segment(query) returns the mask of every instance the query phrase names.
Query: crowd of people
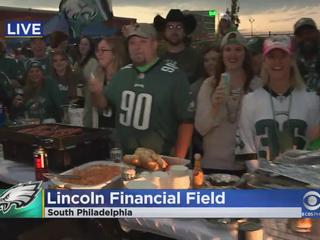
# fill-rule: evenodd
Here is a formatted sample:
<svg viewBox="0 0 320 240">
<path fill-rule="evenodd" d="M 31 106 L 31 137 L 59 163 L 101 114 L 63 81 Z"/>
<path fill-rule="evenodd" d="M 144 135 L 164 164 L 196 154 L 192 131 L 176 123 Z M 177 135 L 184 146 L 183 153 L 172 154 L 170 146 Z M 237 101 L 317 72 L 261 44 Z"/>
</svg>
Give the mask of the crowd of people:
<svg viewBox="0 0 320 240">
<path fill-rule="evenodd" d="M 194 47 L 190 34 L 196 29 L 197 21 L 193 15 L 183 13 L 178 9 L 171 9 L 165 18 L 159 15 L 155 16 L 153 24 L 138 23 L 122 27 L 122 36 L 105 37 L 94 41 L 86 36 L 80 38 L 76 51 L 70 51 L 67 33 L 55 32 L 49 39 L 39 38 L 30 40 L 30 52 L 20 55 L 15 59 L 7 56 L 5 42 L 0 42 L 0 99 L 9 119 L 13 123 L 25 118 L 37 118 L 44 122 L 48 121 L 65 122 L 66 116 L 65 106 L 78 105 L 83 108 L 83 126 L 94 128 L 110 128 L 114 130 L 114 141 L 119 143 L 124 153 L 133 153 L 138 146 L 150 148 L 161 154 L 184 158 L 198 152 L 203 155 L 202 166 L 207 173 L 222 172 L 240 175 L 247 171 L 254 171 L 259 167 L 259 159 L 272 160 L 288 149 L 305 149 L 312 140 L 319 138 L 320 103 L 318 93 L 320 89 L 320 34 L 313 19 L 307 18 L 300 18 L 293 27 L 294 37 L 275 35 L 266 38 L 258 37 L 245 38 L 231 22 L 231 17 L 225 14 L 221 19 L 215 41 L 200 47 Z M 166 50 L 159 55 L 159 41 L 165 42 Z"/>
</svg>

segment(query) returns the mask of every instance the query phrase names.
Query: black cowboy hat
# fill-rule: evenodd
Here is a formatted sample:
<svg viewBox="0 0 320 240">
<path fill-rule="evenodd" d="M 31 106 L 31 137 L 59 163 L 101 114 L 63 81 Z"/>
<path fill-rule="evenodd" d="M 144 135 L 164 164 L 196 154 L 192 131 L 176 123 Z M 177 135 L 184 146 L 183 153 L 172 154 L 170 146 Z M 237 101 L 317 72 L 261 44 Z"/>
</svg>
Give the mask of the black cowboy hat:
<svg viewBox="0 0 320 240">
<path fill-rule="evenodd" d="M 192 14 L 183 14 L 180 9 L 171 9 L 168 13 L 166 17 L 167 18 L 164 18 L 159 15 L 157 15 L 154 19 L 153 24 L 157 31 L 162 32 L 165 28 L 167 23 L 170 22 L 182 22 L 184 27 L 184 30 L 187 35 L 191 34 L 195 29 L 197 25 L 197 22 L 195 18 Z"/>
</svg>

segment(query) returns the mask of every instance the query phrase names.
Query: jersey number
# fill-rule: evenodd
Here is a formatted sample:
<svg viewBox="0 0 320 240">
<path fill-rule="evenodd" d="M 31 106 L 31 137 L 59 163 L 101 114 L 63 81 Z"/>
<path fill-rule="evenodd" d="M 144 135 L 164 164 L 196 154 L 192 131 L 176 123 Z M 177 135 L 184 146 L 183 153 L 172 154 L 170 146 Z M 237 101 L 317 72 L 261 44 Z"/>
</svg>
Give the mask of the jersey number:
<svg viewBox="0 0 320 240">
<path fill-rule="evenodd" d="M 259 150 L 259 156 L 265 158 L 269 155 L 270 160 L 276 157 L 280 152 L 279 140 L 282 141 L 279 138 L 279 124 L 276 120 L 267 119 L 265 120 L 261 120 L 256 123 L 256 135 L 261 136 L 260 143 L 264 150 Z M 293 119 L 289 119 L 283 123 L 283 132 L 285 132 L 292 136 L 292 144 L 296 146 L 297 149 L 302 149 L 306 146 L 306 141 L 304 137 L 306 135 L 307 125 L 305 121 L 301 120 Z"/>
<path fill-rule="evenodd" d="M 131 91 L 123 91 L 122 96 L 120 109 L 121 107 L 121 112 L 119 116 L 119 123 L 127 127 L 133 126 L 135 128 L 139 130 L 145 130 L 149 128 L 150 122 L 151 111 L 152 101 L 152 97 L 150 94 L 144 93 L 137 94 Z"/>
</svg>

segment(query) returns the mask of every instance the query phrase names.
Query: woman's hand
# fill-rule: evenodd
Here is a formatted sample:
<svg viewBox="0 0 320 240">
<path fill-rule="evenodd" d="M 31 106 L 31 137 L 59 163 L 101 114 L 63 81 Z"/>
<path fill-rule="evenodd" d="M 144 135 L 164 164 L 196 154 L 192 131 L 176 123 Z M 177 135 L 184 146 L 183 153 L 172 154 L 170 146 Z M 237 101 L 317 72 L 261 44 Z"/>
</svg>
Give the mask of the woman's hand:
<svg viewBox="0 0 320 240">
<path fill-rule="evenodd" d="M 224 103 L 226 98 L 225 93 L 225 89 L 223 81 L 220 81 L 219 85 L 217 87 L 213 93 L 212 96 L 212 103 L 214 108 L 218 108 Z"/>
<path fill-rule="evenodd" d="M 103 83 L 101 82 L 97 79 L 95 77 L 92 73 L 91 76 L 88 82 L 88 88 L 90 93 L 93 94 L 101 94 L 103 90 Z"/>
</svg>

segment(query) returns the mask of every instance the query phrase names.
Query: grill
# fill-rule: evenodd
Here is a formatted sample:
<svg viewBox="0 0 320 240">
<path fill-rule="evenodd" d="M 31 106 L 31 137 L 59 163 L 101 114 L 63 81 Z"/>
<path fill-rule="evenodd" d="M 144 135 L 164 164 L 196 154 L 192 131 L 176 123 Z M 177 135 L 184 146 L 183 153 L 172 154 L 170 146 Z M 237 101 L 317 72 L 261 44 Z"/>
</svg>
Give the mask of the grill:
<svg viewBox="0 0 320 240">
<path fill-rule="evenodd" d="M 49 169 L 54 170 L 65 170 L 78 165 L 89 161 L 106 159 L 108 157 L 110 149 L 110 144 L 109 137 L 111 133 L 109 130 L 103 129 L 96 129 L 70 126 L 59 124 L 42 124 L 40 125 L 34 125 L 4 128 L 0 129 L 0 141 L 3 145 L 4 155 L 5 159 L 6 159 L 33 164 L 33 151 L 40 145 L 45 148 L 48 154 L 48 161 Z"/>
</svg>

